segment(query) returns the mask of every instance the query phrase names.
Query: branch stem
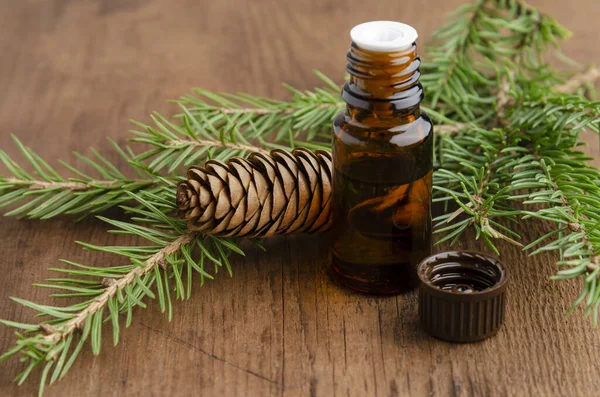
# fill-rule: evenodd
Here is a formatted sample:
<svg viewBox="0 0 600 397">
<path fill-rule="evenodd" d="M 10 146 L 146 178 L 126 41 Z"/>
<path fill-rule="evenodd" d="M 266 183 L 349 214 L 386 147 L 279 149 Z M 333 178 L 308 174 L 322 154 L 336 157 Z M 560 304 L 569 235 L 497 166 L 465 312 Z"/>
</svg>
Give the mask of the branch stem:
<svg viewBox="0 0 600 397">
<path fill-rule="evenodd" d="M 450 124 L 443 124 L 437 125 L 433 128 L 435 128 L 435 133 L 446 135 L 450 135 L 451 136 L 456 134 L 467 127 L 466 123 L 462 123 L 458 122 L 460 123 Z"/>
<path fill-rule="evenodd" d="M 269 151 L 255 146 L 249 145 L 245 145 L 230 143 L 224 143 L 220 141 L 204 140 L 178 139 L 180 140 L 171 140 L 167 142 L 167 145 L 172 146 L 185 146 L 208 147 L 214 147 L 231 149 L 236 150 L 241 150 L 245 151 L 265 154 L 269 154 Z"/>
<path fill-rule="evenodd" d="M 28 190 L 61 189 L 75 191 L 83 191 L 92 189 L 101 186 L 108 188 L 119 187 L 126 183 L 144 183 L 151 184 L 155 182 L 149 179 L 147 180 L 92 180 L 85 182 L 65 181 L 67 182 L 21 179 L 12 177 L 10 178 L 3 178 L 2 181 L 6 183 L 17 185 L 27 185 Z"/>
<path fill-rule="evenodd" d="M 74 317 L 68 321 L 60 328 L 44 337 L 44 341 L 56 342 L 67 337 L 83 327 L 89 317 L 108 305 L 109 300 L 116 295 L 118 290 L 122 290 L 128 286 L 136 282 L 137 277 L 141 277 L 150 272 L 157 266 L 162 266 L 167 256 L 176 252 L 183 246 L 191 242 L 195 234 L 192 232 L 181 236 L 176 239 L 146 260 L 143 267 L 136 267 L 110 285 L 105 288 L 103 293 L 95 298 L 85 309 L 81 311 Z"/>
<path fill-rule="evenodd" d="M 291 114 L 299 110 L 299 109 L 293 107 L 281 108 L 270 109 L 266 108 L 236 108 L 220 107 L 216 109 L 223 114 L 254 114 L 258 115 L 277 114 Z M 323 103 L 316 106 L 317 109 L 340 108 L 345 106 L 345 102 L 339 102 L 337 103 Z"/>
<path fill-rule="evenodd" d="M 555 90 L 560 93 L 572 93 L 576 92 L 579 88 L 585 84 L 591 83 L 595 83 L 600 77 L 600 69 L 594 66 L 592 66 L 586 70 L 573 76 L 566 82 L 556 87 Z"/>
</svg>

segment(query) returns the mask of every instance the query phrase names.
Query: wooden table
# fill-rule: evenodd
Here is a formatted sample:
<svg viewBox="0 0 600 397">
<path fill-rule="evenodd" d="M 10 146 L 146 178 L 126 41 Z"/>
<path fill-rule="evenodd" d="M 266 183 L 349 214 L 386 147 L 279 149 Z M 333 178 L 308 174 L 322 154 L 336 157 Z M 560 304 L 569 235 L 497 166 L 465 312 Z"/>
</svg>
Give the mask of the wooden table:
<svg viewBox="0 0 600 397">
<path fill-rule="evenodd" d="M 266 254 L 248 246 L 248 257 L 234 261 L 234 278 L 223 275 L 197 291 L 190 300 L 176 303 L 174 319 L 170 325 L 155 303 L 136 312 L 131 328 L 123 332 L 119 347 L 113 348 L 107 331 L 102 353 L 95 358 L 87 348 L 66 378 L 47 390 L 46 396 L 501 396 L 598 396 L 600 388 L 600 338 L 580 309 L 568 320 L 564 314 L 579 290 L 580 282 L 551 282 L 548 277 L 555 271 L 554 254 L 527 258 L 516 247 L 500 246 L 513 275 L 506 324 L 498 336 L 481 344 L 457 345 L 437 341 L 423 334 L 417 326 L 415 294 L 382 298 L 358 295 L 333 285 L 322 270 L 328 259 L 328 237 L 302 236 L 269 240 Z M 182 0 L 23 1 L 2 0 L 0 24 L 0 147 L 16 157 L 17 153 L 8 133 L 14 133 L 54 165 L 61 158 L 80 165 L 71 151 L 89 153 L 88 146 L 109 152 L 106 135 L 122 143 L 128 138 L 129 118 L 147 121 L 152 109 L 167 113 L 173 109 L 165 101 L 187 93 L 192 86 L 221 91 L 242 91 L 281 98 L 287 95 L 281 81 L 305 90 L 319 84 L 311 69 L 316 68 L 341 80 L 344 70 L 349 28 L 363 20 L 396 19 L 413 23 L 421 33 L 420 43 L 426 42 L 431 33 L 462 0 L 378 1 L 346 2 L 331 0 L 290 1 Z M 0 318 L 31 322 L 32 312 L 9 300 L 12 295 L 49 304 L 48 291 L 30 286 L 52 275 L 46 268 L 58 265 L 61 257 L 101 266 L 114 258 L 84 252 L 72 241 L 81 240 L 110 245 L 124 239 L 106 234 L 106 225 L 94 220 L 73 224 L 71 219 L 32 221 L 3 218 L 0 222 Z M 567 54 L 584 63 L 600 62 L 598 18 L 600 3 L 596 0 L 569 2 L 562 0 L 531 1 L 551 13 L 576 34 L 565 46 Z M 37 375 L 19 389 L 11 381 L 20 365 L 15 361 L 0 366 L 0 396 L 30 396 L 37 392 Z M 520 230 L 527 240 L 548 228 L 543 223 L 528 223 Z M 15 342 L 11 331 L 3 326 L 0 330 L 0 350 L 5 351 Z M 482 249 L 466 237 L 458 243 L 459 248 Z M 599 154 L 594 137 L 591 152 Z"/>
</svg>

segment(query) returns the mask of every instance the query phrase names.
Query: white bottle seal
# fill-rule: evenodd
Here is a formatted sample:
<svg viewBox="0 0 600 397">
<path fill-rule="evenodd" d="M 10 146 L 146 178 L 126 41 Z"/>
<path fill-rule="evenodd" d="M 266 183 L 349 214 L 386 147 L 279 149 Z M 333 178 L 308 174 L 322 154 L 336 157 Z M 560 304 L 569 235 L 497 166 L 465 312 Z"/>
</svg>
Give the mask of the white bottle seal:
<svg viewBox="0 0 600 397">
<path fill-rule="evenodd" d="M 418 37 L 418 33 L 413 27 L 403 23 L 391 21 L 372 21 L 356 25 L 350 32 L 351 39 L 358 47 L 367 50 L 378 52 L 388 52 L 404 50 L 408 48 L 415 42 Z"/>
</svg>

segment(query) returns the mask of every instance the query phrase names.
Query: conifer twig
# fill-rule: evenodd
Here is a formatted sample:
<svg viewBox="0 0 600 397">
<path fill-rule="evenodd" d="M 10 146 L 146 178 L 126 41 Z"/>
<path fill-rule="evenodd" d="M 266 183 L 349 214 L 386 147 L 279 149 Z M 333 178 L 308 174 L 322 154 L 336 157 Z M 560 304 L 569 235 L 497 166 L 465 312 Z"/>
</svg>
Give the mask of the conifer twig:
<svg viewBox="0 0 600 397">
<path fill-rule="evenodd" d="M 5 325 L 21 330 L 16 346 L 0 356 L 0 362 L 18 354 L 27 367 L 17 378 L 19 384 L 25 381 L 37 366 L 44 365 L 40 385 L 40 396 L 46 384 L 51 384 L 65 376 L 85 344 L 90 342 L 94 355 L 100 352 L 103 328 L 108 319 L 113 328 L 113 344 L 118 344 L 123 316 L 126 328 L 131 324 L 134 306 L 146 307 L 144 298 L 158 299 L 162 313 L 167 312 L 170 321 L 173 310 L 173 299 L 183 299 L 191 297 L 192 279 L 195 273 L 200 275 L 200 285 L 213 277 L 205 268 L 207 264 L 213 263 L 215 273 L 223 266 L 231 273 L 228 256 L 232 253 L 244 254 L 233 242 L 213 237 L 204 242 L 197 233 L 187 231 L 185 223 L 168 215 L 174 211 L 173 201 L 143 190 L 139 195 L 129 193 L 130 198 L 140 204 L 135 207 L 123 207 L 135 219 L 144 219 L 141 223 L 120 221 L 99 217 L 116 228 L 112 232 L 133 235 L 146 240 L 153 245 L 111 246 L 98 246 L 87 243 L 79 243 L 89 250 L 105 252 L 125 257 L 130 264 L 104 267 L 92 267 L 70 261 L 63 261 L 71 267 L 51 269 L 70 277 L 48 279 L 48 284 L 35 284 L 40 287 L 65 291 L 52 296 L 65 298 L 84 297 L 88 300 L 60 307 L 43 305 L 16 298 L 16 302 L 35 310 L 46 319 L 39 325 L 2 320 Z M 176 192 L 170 188 L 169 196 Z"/>
<path fill-rule="evenodd" d="M 6 185 L 19 186 L 25 186 L 30 190 L 43 190 L 47 189 L 58 190 L 83 191 L 91 189 L 93 186 L 97 187 L 99 186 L 108 188 L 113 187 L 119 187 L 123 183 L 120 181 L 93 180 L 88 183 L 70 181 L 66 182 L 55 181 L 33 180 L 21 179 L 12 177 L 10 178 L 4 178 L 0 181 Z M 152 180 L 134 180 L 133 183 L 152 183 Z"/>
<path fill-rule="evenodd" d="M 108 305 L 109 300 L 115 296 L 119 290 L 124 290 L 135 283 L 139 277 L 142 277 L 152 271 L 158 266 L 164 268 L 166 265 L 166 258 L 171 255 L 180 250 L 182 246 L 190 243 L 194 237 L 194 233 L 188 233 L 178 237 L 163 248 L 158 251 L 145 261 L 143 263 L 144 266 L 136 266 L 127 273 L 117 280 L 109 279 L 114 281 L 103 290 L 102 294 L 98 296 L 87 306 L 59 328 L 53 327 L 53 332 L 43 337 L 44 341 L 53 343 L 65 338 L 72 334 L 77 330 L 82 329 L 88 319 Z"/>
<path fill-rule="evenodd" d="M 103 156 L 92 148 L 93 156 L 85 156 L 75 153 L 78 158 L 92 169 L 94 176 L 89 175 L 65 162 L 60 163 L 74 176 L 68 177 L 58 171 L 31 149 L 22 144 L 14 135 L 14 142 L 30 167 L 35 171 L 33 175 L 5 152 L 0 150 L 0 160 L 12 175 L 7 177 L 0 177 L 0 208 L 16 206 L 5 215 L 17 215 L 33 218 L 46 219 L 65 214 L 83 214 L 83 216 L 101 212 L 130 200 L 128 194 L 144 190 L 158 194 L 168 183 L 173 183 L 176 179 L 158 175 L 142 163 L 134 161 L 133 152 L 127 147 L 123 148 L 110 140 L 116 154 L 128 164 L 135 177 L 127 176 Z"/>
</svg>

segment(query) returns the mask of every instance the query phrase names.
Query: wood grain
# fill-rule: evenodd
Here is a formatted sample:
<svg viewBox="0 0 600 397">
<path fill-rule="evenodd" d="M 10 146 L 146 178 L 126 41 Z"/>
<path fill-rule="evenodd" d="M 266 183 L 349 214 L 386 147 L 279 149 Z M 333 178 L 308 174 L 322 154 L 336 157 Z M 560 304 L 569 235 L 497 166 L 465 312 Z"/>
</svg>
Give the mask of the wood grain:
<svg viewBox="0 0 600 397">
<path fill-rule="evenodd" d="M 600 338 L 579 309 L 569 320 L 563 316 L 581 286 L 576 282 L 551 282 L 555 258 L 550 255 L 528 258 L 513 246 L 500 246 L 512 273 L 507 322 L 497 338 L 474 345 L 450 345 L 427 337 L 418 329 L 415 294 L 385 298 L 357 295 L 332 284 L 323 271 L 328 259 L 328 235 L 269 239 L 265 254 L 248 246 L 248 258 L 235 260 L 233 279 L 223 274 L 197 291 L 189 301 L 176 303 L 174 319 L 170 324 L 155 304 L 136 313 L 132 327 L 123 332 L 119 346 L 113 349 L 108 332 L 98 358 L 86 350 L 66 378 L 46 391 L 48 396 L 389 396 L 597 396 L 600 389 Z M 462 0 L 347 2 L 331 0 L 311 0 L 292 2 L 225 0 L 217 1 L 177 0 L 0 1 L 0 148 L 17 155 L 8 133 L 14 133 L 54 165 L 60 158 L 79 164 L 71 151 L 89 152 L 89 145 L 108 152 L 107 135 L 122 143 L 128 138 L 129 118 L 147 121 L 150 110 L 171 111 L 165 100 L 184 94 L 193 86 L 222 91 L 244 91 L 283 99 L 287 94 L 279 83 L 286 82 L 303 89 L 319 84 L 311 69 L 316 68 L 331 76 L 343 76 L 349 27 L 368 19 L 397 19 L 413 23 L 421 33 L 421 44 Z M 8 299 L 11 295 L 54 304 L 47 292 L 30 285 L 51 275 L 46 269 L 59 263 L 61 257 L 100 266 L 116 259 L 84 252 L 72 242 L 76 239 L 111 245 L 123 238 L 105 234 L 106 227 L 96 220 L 74 224 L 68 218 L 41 222 L 3 218 L 0 222 L 0 318 L 30 322 L 32 313 Z M 576 34 L 565 46 L 567 54 L 584 63 L 600 62 L 596 16 L 600 14 L 600 3 L 595 0 L 578 1 L 543 0 L 531 1 L 556 17 Z M 36 378 L 19 388 L 10 382 L 20 366 L 14 361 L 0 366 L 0 396 L 31 396 L 37 392 Z M 542 222 L 521 225 L 524 238 L 531 238 L 548 229 Z M 4 326 L 0 330 L 0 350 L 9 349 L 15 338 Z M 458 244 L 460 248 L 483 249 L 467 237 Z M 598 157 L 598 140 L 590 138 L 590 153 Z"/>
</svg>

